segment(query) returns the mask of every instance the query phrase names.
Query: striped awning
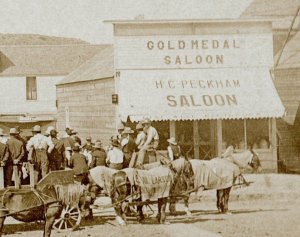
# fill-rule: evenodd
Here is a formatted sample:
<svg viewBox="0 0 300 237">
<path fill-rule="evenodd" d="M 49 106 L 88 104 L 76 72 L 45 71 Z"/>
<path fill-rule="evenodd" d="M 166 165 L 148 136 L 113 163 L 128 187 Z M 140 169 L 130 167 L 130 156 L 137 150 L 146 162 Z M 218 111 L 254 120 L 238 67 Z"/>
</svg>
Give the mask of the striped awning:
<svg viewBox="0 0 300 237">
<path fill-rule="evenodd" d="M 133 121 L 139 121 L 148 116 L 152 120 L 183 120 L 226 119 L 239 119 L 280 118 L 284 116 L 285 110 L 276 90 L 269 72 L 266 68 L 225 68 L 222 69 L 160 70 L 128 71 L 123 71 L 119 81 L 119 115 L 122 121 L 126 121 L 128 117 Z"/>
</svg>

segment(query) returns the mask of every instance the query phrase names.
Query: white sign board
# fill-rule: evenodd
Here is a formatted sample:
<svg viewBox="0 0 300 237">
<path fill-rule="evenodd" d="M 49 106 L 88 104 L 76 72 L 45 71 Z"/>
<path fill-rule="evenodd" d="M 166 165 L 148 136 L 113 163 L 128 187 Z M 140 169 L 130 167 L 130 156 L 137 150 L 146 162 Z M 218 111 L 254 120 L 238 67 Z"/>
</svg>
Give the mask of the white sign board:
<svg viewBox="0 0 300 237">
<path fill-rule="evenodd" d="M 271 33 L 257 34 L 252 34 L 208 35 L 162 36 L 144 36 L 116 37 L 116 70 L 129 69 L 174 69 L 207 68 L 256 67 L 271 67 L 273 64 L 273 41 Z"/>
<path fill-rule="evenodd" d="M 142 71 L 138 70 L 126 71 L 122 71 L 119 83 L 121 89 L 119 93 L 120 108 L 119 112 L 122 120 L 126 121 L 128 115 L 133 121 L 137 121 L 145 117 L 149 117 L 155 120 L 164 120 L 169 119 L 173 120 L 184 119 L 225 119 L 275 117 L 283 116 L 284 110 L 268 71 L 260 68 L 253 68 L 247 69 L 243 68 L 227 69 L 212 70 L 208 69 L 174 70 L 159 70 L 155 71 L 147 70 Z"/>
</svg>

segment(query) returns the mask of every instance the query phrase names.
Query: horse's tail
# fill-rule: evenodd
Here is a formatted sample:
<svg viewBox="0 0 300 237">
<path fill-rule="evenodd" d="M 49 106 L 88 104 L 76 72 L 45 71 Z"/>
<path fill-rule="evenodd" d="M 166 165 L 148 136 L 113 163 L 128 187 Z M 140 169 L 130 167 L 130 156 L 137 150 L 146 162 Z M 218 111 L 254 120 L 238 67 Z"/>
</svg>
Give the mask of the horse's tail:
<svg viewBox="0 0 300 237">
<path fill-rule="evenodd" d="M 83 195 L 84 191 L 84 186 L 79 184 L 68 184 L 66 185 L 54 185 L 55 190 L 57 195 L 57 199 L 64 205 L 70 205 L 73 207 L 78 205 L 80 200 L 80 197 Z"/>
</svg>

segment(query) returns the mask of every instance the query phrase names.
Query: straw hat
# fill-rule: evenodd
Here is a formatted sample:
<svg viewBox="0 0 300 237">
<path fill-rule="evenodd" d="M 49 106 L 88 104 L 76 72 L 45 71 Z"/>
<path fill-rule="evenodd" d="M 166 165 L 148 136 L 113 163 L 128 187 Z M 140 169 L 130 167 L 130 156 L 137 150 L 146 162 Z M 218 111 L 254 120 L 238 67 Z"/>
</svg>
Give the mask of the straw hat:
<svg viewBox="0 0 300 237">
<path fill-rule="evenodd" d="M 87 136 L 86 139 L 87 141 L 91 141 L 92 140 L 91 136 Z"/>
<path fill-rule="evenodd" d="M 134 133 L 133 129 L 132 131 L 130 127 L 125 127 L 123 131 L 122 130 L 122 134 L 130 134 Z"/>
<path fill-rule="evenodd" d="M 136 126 L 136 130 L 143 129 L 143 125 L 140 123 L 139 122 Z"/>
<path fill-rule="evenodd" d="M 39 125 L 35 125 L 32 130 L 34 132 L 41 132 L 41 127 Z"/>
<path fill-rule="evenodd" d="M 6 136 L 8 134 L 5 134 L 3 129 L 1 127 L 0 130 L 0 136 Z"/>
<path fill-rule="evenodd" d="M 10 132 L 8 132 L 12 135 L 14 135 L 19 134 L 18 130 L 15 128 L 10 128 Z"/>
<path fill-rule="evenodd" d="M 152 121 L 148 118 L 146 118 L 140 123 L 143 124 L 150 124 L 151 122 Z"/>
<path fill-rule="evenodd" d="M 171 139 L 167 139 L 168 142 L 173 145 L 177 145 L 177 143 L 174 137 L 169 138 Z"/>
</svg>

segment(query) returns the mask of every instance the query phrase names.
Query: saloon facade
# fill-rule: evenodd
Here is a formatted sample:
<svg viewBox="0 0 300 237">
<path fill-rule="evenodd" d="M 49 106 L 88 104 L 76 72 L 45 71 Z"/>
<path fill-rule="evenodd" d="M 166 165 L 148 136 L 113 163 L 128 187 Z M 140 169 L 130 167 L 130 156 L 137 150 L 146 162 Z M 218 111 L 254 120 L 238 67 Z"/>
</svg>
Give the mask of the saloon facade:
<svg viewBox="0 0 300 237">
<path fill-rule="evenodd" d="M 285 110 L 274 86 L 270 70 L 273 66 L 273 39 L 271 22 L 242 20 L 231 21 L 113 21 L 114 29 L 115 43 L 114 47 L 115 89 L 119 102 L 116 108 L 116 118 L 130 125 L 135 123 L 147 117 L 154 121 L 154 125 L 160 131 L 162 140 L 171 136 L 175 137 L 185 152 L 189 152 L 194 158 L 207 159 L 221 154 L 229 144 L 233 144 L 241 151 L 248 148 L 250 144 L 261 157 L 263 168 L 270 171 L 277 171 L 277 151 L 276 118 L 283 117 Z"/>
<path fill-rule="evenodd" d="M 137 122 L 148 116 L 160 134 L 160 149 L 165 151 L 167 144 L 166 140 L 171 136 L 176 137 L 184 152 L 197 159 L 209 159 L 221 154 L 229 144 L 234 144 L 239 151 L 246 150 L 250 144 L 260 156 L 264 170 L 276 172 L 278 160 L 276 118 L 283 117 L 285 110 L 274 86 L 270 70 L 273 66 L 273 38 L 271 22 L 242 20 L 228 21 L 113 21 L 115 42 L 114 46 L 107 47 L 62 80 L 57 86 L 58 111 L 57 120 L 58 130 L 63 131 L 67 125 L 75 128 L 82 137 L 90 135 L 95 139 L 101 139 L 105 145 L 116 131 L 116 126 L 121 122 L 134 128 Z"/>
</svg>

